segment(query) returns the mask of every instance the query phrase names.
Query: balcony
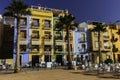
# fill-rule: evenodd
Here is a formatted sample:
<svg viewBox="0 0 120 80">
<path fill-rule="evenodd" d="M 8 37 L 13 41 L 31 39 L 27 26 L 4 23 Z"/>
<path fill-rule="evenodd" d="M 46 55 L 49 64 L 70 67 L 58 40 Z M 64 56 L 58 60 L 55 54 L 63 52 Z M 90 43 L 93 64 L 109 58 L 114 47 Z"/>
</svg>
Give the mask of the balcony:
<svg viewBox="0 0 120 80">
<path fill-rule="evenodd" d="M 111 42 L 115 42 L 119 39 L 113 37 L 112 36 Z"/>
<path fill-rule="evenodd" d="M 86 48 L 83 48 L 79 49 L 79 52 L 84 54 L 85 52 L 86 54 L 87 50 Z"/>
<path fill-rule="evenodd" d="M 103 38 L 107 38 L 108 40 L 109 36 L 107 35 L 103 35 Z"/>
<path fill-rule="evenodd" d="M 31 45 L 39 45 L 40 43 L 40 41 L 38 40 L 33 40 L 32 38 L 31 43 Z"/>
<path fill-rule="evenodd" d="M 114 48 L 113 47 L 112 52 L 118 52 L 118 48 Z"/>
<path fill-rule="evenodd" d="M 20 53 L 25 53 L 26 51 L 26 45 L 20 45 Z"/>
<path fill-rule="evenodd" d="M 113 44 L 112 51 L 113 52 L 117 52 L 118 51 L 118 47 L 117 49 L 115 44 Z"/>
<path fill-rule="evenodd" d="M 20 32 L 20 39 L 19 43 L 22 44 L 27 44 L 26 34 L 21 34 Z"/>
<path fill-rule="evenodd" d="M 39 28 L 39 19 L 32 19 L 31 28 Z"/>
<path fill-rule="evenodd" d="M 85 38 L 80 38 L 79 41 L 79 43 L 85 43 L 86 42 Z"/>
<path fill-rule="evenodd" d="M 44 41 L 50 41 L 52 38 L 51 39 L 52 35 L 46 35 L 43 37 Z"/>
<path fill-rule="evenodd" d="M 12 17 L 5 17 L 5 23 L 3 24 L 10 24 L 14 25 L 14 18 Z"/>
<path fill-rule="evenodd" d="M 110 46 L 104 46 L 105 49 L 110 49 Z"/>
<path fill-rule="evenodd" d="M 56 53 L 60 53 L 63 52 L 63 47 L 58 45 L 55 46 L 55 51 Z"/>
<path fill-rule="evenodd" d="M 51 45 L 45 45 L 44 48 L 44 54 L 50 54 L 51 53 L 51 49 L 52 49 Z"/>
<path fill-rule="evenodd" d="M 50 25 L 51 21 L 49 20 L 44 20 L 44 24 L 43 27 L 44 25 L 43 29 L 48 30 L 52 29 L 51 28 L 51 23 Z"/>
<path fill-rule="evenodd" d="M 69 36 L 70 43 L 71 42 L 73 41 L 73 36 Z M 67 42 L 68 37 L 66 35 L 65 38 L 65 42 Z"/>
<path fill-rule="evenodd" d="M 31 52 L 38 53 L 40 48 L 39 45 L 32 45 L 31 48 Z"/>
<path fill-rule="evenodd" d="M 41 38 L 39 36 L 41 35 L 36 34 L 32 34 L 31 39 L 33 41 L 37 41 Z"/>
<path fill-rule="evenodd" d="M 31 24 L 31 28 L 39 28 L 39 26 L 33 24 L 32 26 Z"/>
<path fill-rule="evenodd" d="M 44 51 L 45 56 L 46 55 L 50 55 L 51 53 L 51 51 Z"/>
<path fill-rule="evenodd" d="M 25 40 L 21 40 L 20 39 L 19 44 L 25 44 L 26 45 L 27 44 L 27 40 L 23 39 Z"/>
<path fill-rule="evenodd" d="M 55 36 L 55 40 L 63 40 L 63 36 Z"/>
<path fill-rule="evenodd" d="M 103 46 L 105 47 L 101 50 L 104 51 L 110 51 L 111 47 L 109 46 Z"/>
<path fill-rule="evenodd" d="M 73 52 L 73 48 L 70 48 L 70 52 Z M 68 48 L 66 48 L 66 52 L 68 52 Z"/>
<path fill-rule="evenodd" d="M 22 27 L 26 27 L 27 25 L 27 18 L 20 18 L 20 26 Z"/>
<path fill-rule="evenodd" d="M 41 29 L 48 30 L 52 29 L 50 28 L 52 27 L 48 26 L 43 25 L 45 26 Z"/>
</svg>

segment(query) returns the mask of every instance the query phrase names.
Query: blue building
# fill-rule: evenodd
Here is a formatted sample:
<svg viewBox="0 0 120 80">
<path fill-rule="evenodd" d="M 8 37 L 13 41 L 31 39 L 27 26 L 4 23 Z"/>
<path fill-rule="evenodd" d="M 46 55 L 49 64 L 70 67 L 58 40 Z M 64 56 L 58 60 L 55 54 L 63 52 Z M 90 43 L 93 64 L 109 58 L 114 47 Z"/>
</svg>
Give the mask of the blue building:
<svg viewBox="0 0 120 80">
<path fill-rule="evenodd" d="M 22 16 L 20 20 L 20 35 L 19 42 L 20 50 L 19 48 L 20 52 L 20 64 L 23 65 L 29 62 L 29 58 L 30 48 L 30 16 Z M 14 41 L 13 46 L 14 44 L 13 53 L 13 61 L 16 61 L 15 59 L 16 59 L 15 55 L 16 57 L 16 47 L 17 33 L 17 23 L 16 25 L 17 20 L 15 18 L 11 17 L 4 17 L 3 21 L 4 23 L 5 24 L 10 25 L 14 27 Z M 12 62 L 14 63 L 16 62 Z"/>
<path fill-rule="evenodd" d="M 83 23 L 79 24 L 78 29 L 75 30 L 74 35 L 74 42 L 75 48 L 74 48 L 76 56 L 77 61 L 81 61 L 83 63 L 85 63 L 88 59 L 89 61 L 89 56 L 88 45 L 87 41 L 88 43 L 88 38 L 87 34 L 88 32 L 87 33 L 88 28 L 87 30 L 87 25 L 84 21 Z M 78 59 L 79 59 L 80 60 L 78 60 Z"/>
<path fill-rule="evenodd" d="M 20 20 L 20 36 L 19 40 L 20 52 L 20 64 L 23 65 L 29 62 L 29 58 L 30 48 L 30 24 L 31 26 L 30 21 L 30 16 L 22 16 Z M 14 32 L 15 30 L 14 34 L 15 32 L 14 37 L 14 51 L 13 58 L 15 62 L 16 56 L 15 58 L 16 54 L 16 40 L 17 36 L 16 38 L 17 34 L 17 30 L 16 21 L 15 19 Z"/>
</svg>

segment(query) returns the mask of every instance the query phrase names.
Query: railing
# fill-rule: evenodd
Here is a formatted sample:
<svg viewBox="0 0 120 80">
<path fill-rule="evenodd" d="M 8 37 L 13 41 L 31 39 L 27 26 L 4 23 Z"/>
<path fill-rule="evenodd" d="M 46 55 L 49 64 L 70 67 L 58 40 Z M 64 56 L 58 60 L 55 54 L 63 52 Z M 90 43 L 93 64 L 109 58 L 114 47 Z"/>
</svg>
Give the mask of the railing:
<svg viewBox="0 0 120 80">
<path fill-rule="evenodd" d="M 32 9 L 34 9 L 44 11 L 44 10 L 49 11 L 55 11 L 64 12 L 64 10 L 55 9 L 53 8 L 49 8 L 45 7 L 37 6 L 32 5 L 31 8 Z"/>
<path fill-rule="evenodd" d="M 63 36 L 55 36 L 55 40 L 63 40 Z"/>
</svg>

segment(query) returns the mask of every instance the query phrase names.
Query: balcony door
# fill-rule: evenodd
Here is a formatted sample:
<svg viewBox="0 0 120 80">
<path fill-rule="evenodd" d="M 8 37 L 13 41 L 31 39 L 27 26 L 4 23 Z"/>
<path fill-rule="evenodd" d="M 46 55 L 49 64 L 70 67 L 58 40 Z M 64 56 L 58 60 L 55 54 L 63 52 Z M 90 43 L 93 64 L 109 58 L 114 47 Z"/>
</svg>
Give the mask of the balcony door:
<svg viewBox="0 0 120 80">
<path fill-rule="evenodd" d="M 35 66 L 36 63 L 39 63 L 39 55 L 33 55 L 32 58 L 32 66 Z"/>
<path fill-rule="evenodd" d="M 63 58 L 62 57 L 64 56 L 60 55 L 56 55 L 56 62 L 62 65 L 63 65 L 63 59 L 62 61 Z"/>
</svg>

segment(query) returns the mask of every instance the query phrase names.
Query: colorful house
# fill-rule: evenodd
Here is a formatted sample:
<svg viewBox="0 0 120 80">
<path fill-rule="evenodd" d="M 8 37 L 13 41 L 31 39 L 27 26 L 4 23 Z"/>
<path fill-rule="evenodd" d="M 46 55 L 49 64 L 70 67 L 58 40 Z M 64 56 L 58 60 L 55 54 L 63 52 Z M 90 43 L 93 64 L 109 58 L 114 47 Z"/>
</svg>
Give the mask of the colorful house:
<svg viewBox="0 0 120 80">
<path fill-rule="evenodd" d="M 88 31 L 87 25 L 84 21 L 83 23 L 80 23 L 78 27 L 79 28 L 75 30 L 74 35 L 74 40 L 75 48 L 74 46 L 75 51 L 74 49 L 76 57 L 78 59 L 80 59 L 81 62 L 84 63 L 89 60 L 90 55 L 89 57 L 88 41 L 88 33 L 87 35 Z M 78 61 L 80 60 L 78 60 L 76 60 Z M 78 57 L 79 57 L 80 58 L 78 58 Z"/>
<path fill-rule="evenodd" d="M 93 22 L 89 22 L 88 24 L 89 34 L 88 32 L 89 36 L 88 34 L 89 38 L 88 44 L 89 42 L 88 46 L 89 44 L 90 53 L 91 61 L 94 63 L 99 63 L 99 56 L 101 56 L 102 63 L 103 62 L 107 59 L 113 59 L 111 48 L 112 48 L 111 45 L 111 38 L 110 27 L 108 26 L 106 26 L 106 31 L 105 32 L 101 32 L 100 35 L 100 54 L 97 53 L 99 53 L 98 50 L 98 33 L 94 31 L 94 32 L 89 29 L 92 29 L 96 26 L 91 23 Z M 103 24 L 105 24 L 104 22 Z"/>
<path fill-rule="evenodd" d="M 28 15 L 26 16 L 22 15 L 20 19 L 20 35 L 19 39 L 20 53 L 20 63 L 21 65 L 25 65 L 27 63 L 31 62 L 33 64 L 38 63 L 42 61 L 47 62 L 55 61 L 61 64 L 62 66 L 64 58 L 65 59 L 67 59 L 67 51 L 66 34 L 65 36 L 66 32 L 64 30 L 57 32 L 59 31 L 55 30 L 55 25 L 58 20 L 58 19 L 60 15 L 64 15 L 65 10 L 61 10 L 49 8 L 38 6 L 31 6 L 30 10 L 31 10 L 32 15 Z M 14 26 L 14 47 L 13 52 L 14 50 L 13 58 L 15 62 L 16 52 L 16 40 L 17 32 L 16 19 L 15 19 L 11 17 L 4 17 L 4 24 L 9 24 L 13 26 Z M 72 31 L 70 31 L 71 53 L 73 57 L 74 53 L 74 45 L 73 38 L 74 32 Z"/>
</svg>

